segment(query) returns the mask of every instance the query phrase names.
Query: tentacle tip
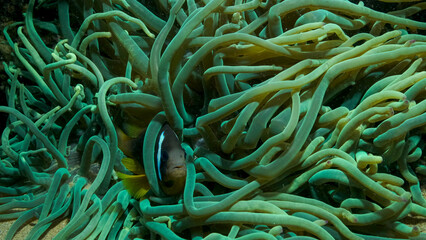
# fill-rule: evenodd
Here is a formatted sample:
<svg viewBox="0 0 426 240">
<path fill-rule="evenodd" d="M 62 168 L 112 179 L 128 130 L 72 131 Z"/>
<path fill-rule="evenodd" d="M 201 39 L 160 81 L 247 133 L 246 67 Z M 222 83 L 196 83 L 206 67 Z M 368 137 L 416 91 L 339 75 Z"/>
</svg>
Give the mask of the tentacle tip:
<svg viewBox="0 0 426 240">
<path fill-rule="evenodd" d="M 147 36 L 154 39 L 155 38 L 155 34 L 150 33 L 146 35 L 149 35 Z"/>
<path fill-rule="evenodd" d="M 409 194 L 409 196 L 404 195 L 400 196 L 398 200 L 400 201 L 398 202 L 404 202 L 405 203 L 410 201 L 411 199 L 411 194 Z"/>
<path fill-rule="evenodd" d="M 349 222 L 354 223 L 358 223 L 358 220 L 354 215 L 350 214 L 345 214 L 344 218 L 346 218 Z"/>
<path fill-rule="evenodd" d="M 389 107 L 388 114 L 389 116 L 393 116 L 395 113 L 394 109 L 391 107 Z"/>
</svg>

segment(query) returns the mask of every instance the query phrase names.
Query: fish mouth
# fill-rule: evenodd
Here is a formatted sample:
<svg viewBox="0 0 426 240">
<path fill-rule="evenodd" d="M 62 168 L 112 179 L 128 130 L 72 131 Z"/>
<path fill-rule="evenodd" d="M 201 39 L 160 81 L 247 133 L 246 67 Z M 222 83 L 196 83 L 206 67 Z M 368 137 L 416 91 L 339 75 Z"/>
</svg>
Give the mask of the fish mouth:
<svg viewBox="0 0 426 240">
<path fill-rule="evenodd" d="M 171 174 L 169 176 L 173 178 L 179 178 L 186 177 L 187 170 L 185 165 L 177 165 L 179 166 L 174 166 L 169 173 Z"/>
</svg>

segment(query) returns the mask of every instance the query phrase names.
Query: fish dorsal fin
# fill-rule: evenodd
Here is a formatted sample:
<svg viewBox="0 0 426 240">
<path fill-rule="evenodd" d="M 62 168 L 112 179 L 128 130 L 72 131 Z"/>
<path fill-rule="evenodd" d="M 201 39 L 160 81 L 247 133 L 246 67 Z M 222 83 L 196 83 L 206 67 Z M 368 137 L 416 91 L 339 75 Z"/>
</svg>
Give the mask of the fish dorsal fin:
<svg viewBox="0 0 426 240">
<path fill-rule="evenodd" d="M 117 136 L 118 140 L 118 146 L 121 151 L 127 156 L 131 156 L 132 151 L 131 146 L 132 146 L 131 143 L 132 139 L 121 130 L 120 128 L 116 127 Z"/>
</svg>

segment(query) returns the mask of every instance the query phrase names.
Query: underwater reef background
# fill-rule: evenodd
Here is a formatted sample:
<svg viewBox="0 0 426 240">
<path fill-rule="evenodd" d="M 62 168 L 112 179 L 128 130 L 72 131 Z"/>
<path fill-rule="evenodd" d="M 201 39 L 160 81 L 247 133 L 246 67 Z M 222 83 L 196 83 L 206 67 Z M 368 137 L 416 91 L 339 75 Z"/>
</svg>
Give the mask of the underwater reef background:
<svg viewBox="0 0 426 240">
<path fill-rule="evenodd" d="M 425 196 L 426 150 L 426 41 L 425 1 L 414 1 L 274 0 L 229 1 L 223 0 L 78 0 L 74 1 L 60 0 L 2 2 L 0 50 L 1 103 L 0 194 L 0 239 L 194 239 L 426 239 L 426 201 Z M 166 194 L 157 164 L 161 152 L 157 143 L 165 123 L 175 132 L 186 155 L 186 179 L 184 189 L 177 194 Z M 149 183 L 149 192 L 141 198 L 119 177 L 126 175 L 136 184 Z M 134 158 L 139 166 L 129 166 L 129 157 Z M 169 160 L 177 157 L 167 152 Z"/>
</svg>

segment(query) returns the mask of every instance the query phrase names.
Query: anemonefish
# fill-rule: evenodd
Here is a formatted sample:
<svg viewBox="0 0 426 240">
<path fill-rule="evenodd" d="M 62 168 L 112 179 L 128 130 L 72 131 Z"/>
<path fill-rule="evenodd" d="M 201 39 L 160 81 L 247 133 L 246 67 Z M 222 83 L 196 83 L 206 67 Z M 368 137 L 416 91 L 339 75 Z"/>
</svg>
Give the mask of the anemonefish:
<svg viewBox="0 0 426 240">
<path fill-rule="evenodd" d="M 172 196 L 182 193 L 185 185 L 186 177 L 186 155 L 181 146 L 181 142 L 175 133 L 168 124 L 164 124 L 157 138 L 155 139 L 156 143 L 154 161 L 159 184 L 165 195 Z M 142 157 L 143 141 L 152 141 L 152 139 L 144 138 L 144 132 L 141 132 L 137 138 L 131 138 L 117 127 L 117 132 L 119 143 L 119 147 L 127 157 L 122 159 L 123 165 L 135 175 L 131 175 L 117 172 L 118 177 L 121 178 L 125 187 L 134 198 L 138 199 L 143 198 L 150 188 L 143 166 Z"/>
</svg>

